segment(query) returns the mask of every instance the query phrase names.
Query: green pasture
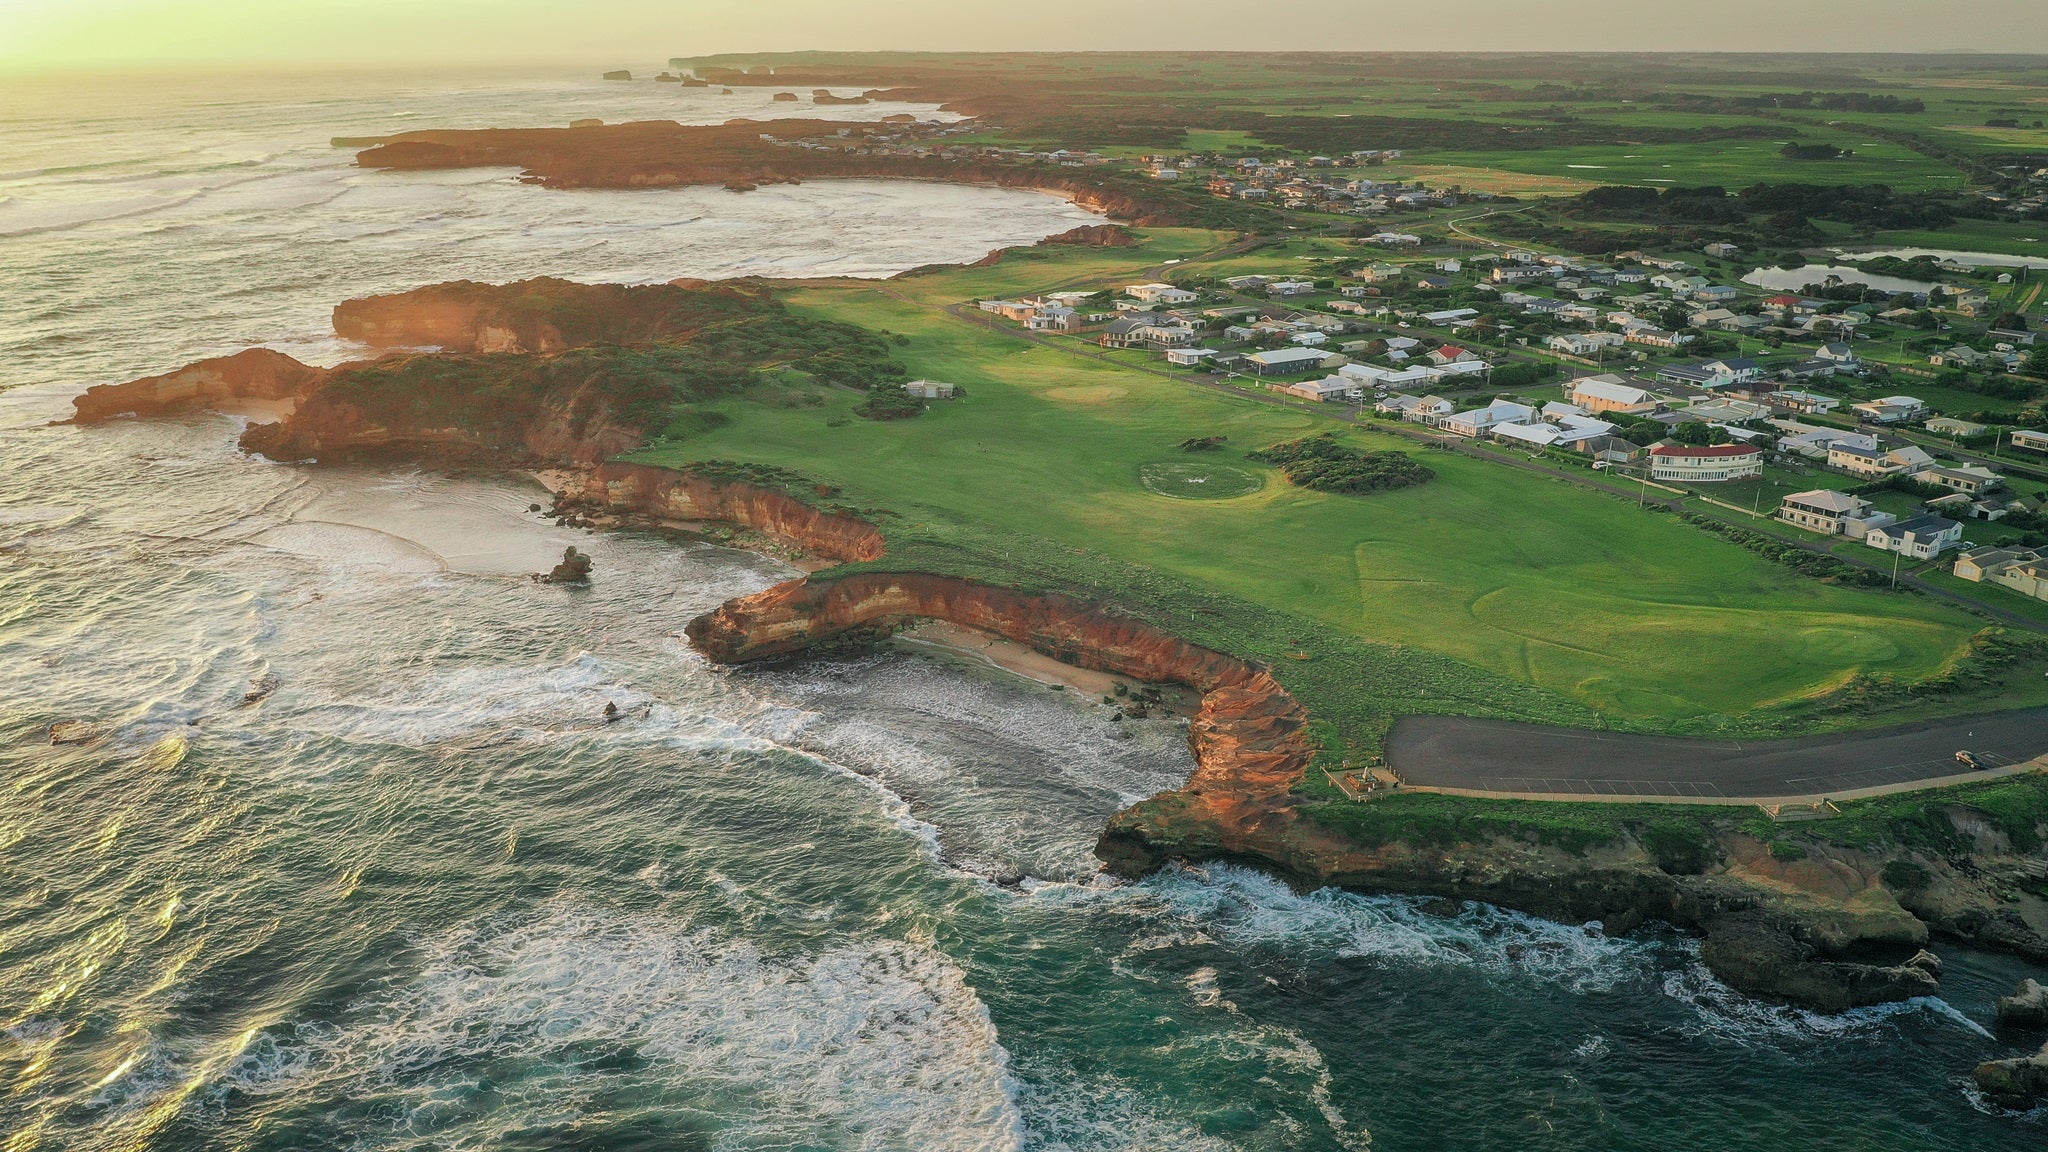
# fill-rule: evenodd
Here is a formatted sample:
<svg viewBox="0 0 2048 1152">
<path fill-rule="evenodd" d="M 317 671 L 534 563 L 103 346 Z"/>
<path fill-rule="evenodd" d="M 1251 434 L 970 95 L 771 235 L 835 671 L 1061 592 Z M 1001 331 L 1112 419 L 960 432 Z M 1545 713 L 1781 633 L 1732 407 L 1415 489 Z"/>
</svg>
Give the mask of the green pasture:
<svg viewBox="0 0 2048 1152">
<path fill-rule="evenodd" d="M 1783 138 L 1719 140 L 1682 144 L 1584 146 L 1478 152 L 1432 151 L 1405 157 L 1404 161 L 1492 168 L 1610 184 L 1713 185 L 1738 188 L 1758 183 L 1885 184 L 1904 190 L 1960 187 L 1963 177 L 1945 164 L 1893 143 L 1856 138 L 1853 131 L 1828 141 L 1853 150 L 1856 155 L 1842 160 L 1792 162 L 1778 154 Z M 1811 132 L 1797 138 L 1812 141 Z"/>
<path fill-rule="evenodd" d="M 1162 233 L 1137 252 L 1081 252 L 877 284 L 827 284 L 791 294 L 793 307 L 908 336 L 899 356 L 914 374 L 960 383 L 966 395 L 906 422 L 848 419 L 857 396 L 843 392 L 810 409 L 724 401 L 730 423 L 656 445 L 640 457 L 664 465 L 719 458 L 784 466 L 844 490 L 836 499 L 875 512 L 892 542 L 884 567 L 913 567 L 1037 585 L 1085 587 L 1201 639 L 1272 660 L 1320 714 L 1354 727 L 1363 711 L 1482 711 L 1662 730 L 1765 731 L 1781 727 L 1809 700 L 1861 673 L 1923 678 L 1951 659 L 1982 622 L 1928 600 L 1822 585 L 1629 501 L 1360 429 L 1340 432 L 1361 448 L 1415 451 L 1439 474 L 1433 484 L 1364 498 L 1297 490 L 1245 453 L 1281 440 L 1340 426 L 1329 418 L 1066 353 L 945 314 L 943 306 L 975 296 L 1109 276 L 1111 260 L 1135 269 L 1167 251 L 1194 251 L 1202 236 Z M 1210 500 L 1161 495 L 1145 471 L 1164 464 L 1252 478 L 1241 494 Z M 1180 454 L 1183 439 L 1225 435 L 1221 451 Z M 1397 664 L 1415 668 L 1384 684 L 1359 671 Z"/>
</svg>

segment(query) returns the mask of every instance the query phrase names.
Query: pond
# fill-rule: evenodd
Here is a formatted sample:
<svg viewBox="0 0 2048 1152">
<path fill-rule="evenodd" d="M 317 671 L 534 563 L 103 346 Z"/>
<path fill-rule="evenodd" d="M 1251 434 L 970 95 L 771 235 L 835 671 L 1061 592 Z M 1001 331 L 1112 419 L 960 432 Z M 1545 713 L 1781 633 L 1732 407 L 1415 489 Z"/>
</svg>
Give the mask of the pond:
<svg viewBox="0 0 2048 1152">
<path fill-rule="evenodd" d="M 1831 276 L 1845 283 L 1859 284 L 1889 292 L 1924 293 L 1934 287 L 1934 283 L 1869 273 L 1852 266 L 1820 264 L 1808 264 L 1794 269 L 1775 267 L 1760 268 L 1742 277 L 1742 282 L 1773 291 L 1799 291 L 1808 285 L 1821 284 Z"/>
<path fill-rule="evenodd" d="M 2048 269 L 2048 228 L 2044 228 L 2043 252 L 2038 257 L 1954 250 L 1920 248 L 1905 248 L 1841 253 L 1841 258 L 1850 261 L 1865 260 L 1877 257 L 1892 257 L 1903 260 L 1910 260 L 1924 255 L 1969 266 L 2021 267 Z"/>
</svg>

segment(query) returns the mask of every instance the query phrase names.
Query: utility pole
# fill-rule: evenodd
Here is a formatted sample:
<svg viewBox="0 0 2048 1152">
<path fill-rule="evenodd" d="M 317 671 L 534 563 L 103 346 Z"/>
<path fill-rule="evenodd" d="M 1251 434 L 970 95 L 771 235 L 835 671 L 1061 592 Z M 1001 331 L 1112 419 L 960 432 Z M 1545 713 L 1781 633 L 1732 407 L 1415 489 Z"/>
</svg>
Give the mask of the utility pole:
<svg viewBox="0 0 2048 1152">
<path fill-rule="evenodd" d="M 1895 550 L 1895 561 L 1891 581 L 1891 589 L 1896 590 L 1897 585 L 1899 568 L 1903 557 L 1902 543 L 1901 549 Z"/>
</svg>

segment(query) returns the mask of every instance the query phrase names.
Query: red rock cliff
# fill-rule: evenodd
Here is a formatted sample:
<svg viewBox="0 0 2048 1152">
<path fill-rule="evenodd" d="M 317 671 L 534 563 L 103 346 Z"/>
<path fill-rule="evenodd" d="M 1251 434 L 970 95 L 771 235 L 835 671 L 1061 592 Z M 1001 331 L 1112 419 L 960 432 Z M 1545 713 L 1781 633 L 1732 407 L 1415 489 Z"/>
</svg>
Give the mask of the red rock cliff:
<svg viewBox="0 0 2048 1152">
<path fill-rule="evenodd" d="M 1179 797 L 1206 810 L 1228 844 L 1223 851 L 1242 854 L 1267 824 L 1295 820 L 1284 799 L 1313 759 L 1305 710 L 1263 666 L 1194 645 L 1144 622 L 1106 612 L 1099 606 L 1060 595 L 1030 595 L 966 580 L 915 573 L 862 573 L 844 577 L 799 579 L 729 603 L 689 623 L 686 633 L 694 647 L 720 662 L 741 663 L 793 654 L 842 634 L 921 618 L 938 619 L 1010 639 L 1072 664 L 1149 681 L 1184 684 L 1205 693 L 1189 734 L 1198 769 Z"/>
<path fill-rule="evenodd" d="M 595 510 L 662 521 L 712 520 L 740 524 L 786 539 L 814 554 L 846 562 L 877 560 L 885 553 L 885 539 L 876 527 L 856 518 L 824 512 L 773 489 L 647 465 L 608 463 L 569 478 L 557 492 L 559 510 Z"/>
<path fill-rule="evenodd" d="M 90 424 L 125 415 L 150 416 L 192 410 L 248 399 L 297 401 L 312 391 L 331 371 L 302 364 L 286 354 L 255 347 L 235 355 L 199 361 L 170 373 L 117 384 L 94 386 L 73 401 L 76 412 L 70 423 Z"/>
</svg>

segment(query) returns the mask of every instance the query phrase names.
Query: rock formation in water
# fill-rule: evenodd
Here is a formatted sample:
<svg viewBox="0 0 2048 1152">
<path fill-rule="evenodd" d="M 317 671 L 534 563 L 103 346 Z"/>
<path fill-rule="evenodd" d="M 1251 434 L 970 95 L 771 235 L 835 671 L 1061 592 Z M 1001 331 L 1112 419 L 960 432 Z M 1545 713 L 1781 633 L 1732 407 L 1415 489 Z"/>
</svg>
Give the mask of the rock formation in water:
<svg viewBox="0 0 2048 1152">
<path fill-rule="evenodd" d="M 589 584 L 593 563 L 591 557 L 581 552 L 573 545 L 565 549 L 561 562 L 555 565 L 547 575 L 535 579 L 551 584 Z M 615 706 L 611 711 L 616 712 Z"/>
<path fill-rule="evenodd" d="M 2048 987 L 2032 979 L 2025 979 L 2013 994 L 1999 999 L 1996 1006 L 1997 1021 L 2001 1026 L 2029 1029 L 2048 1028 Z"/>
<path fill-rule="evenodd" d="M 1978 1088 L 1995 1104 L 2001 1107 L 2018 1110 L 2029 1109 L 2048 1096 L 2048 1044 L 2044 1044 L 2039 1052 L 2031 1056 L 1984 1062 L 1975 1067 L 1973 1078 Z"/>
<path fill-rule="evenodd" d="M 176 371 L 119 384 L 93 386 L 74 400 L 75 415 L 69 423 L 90 424 L 125 415 L 155 416 L 229 405 L 241 400 L 298 401 L 328 376 L 329 370 L 307 366 L 282 353 L 262 348 L 253 348 L 231 356 L 201 360 Z"/>
</svg>

